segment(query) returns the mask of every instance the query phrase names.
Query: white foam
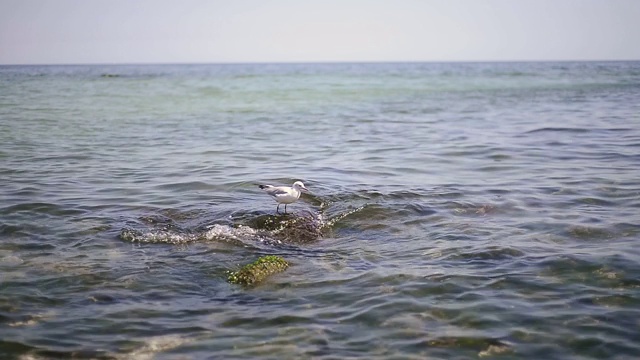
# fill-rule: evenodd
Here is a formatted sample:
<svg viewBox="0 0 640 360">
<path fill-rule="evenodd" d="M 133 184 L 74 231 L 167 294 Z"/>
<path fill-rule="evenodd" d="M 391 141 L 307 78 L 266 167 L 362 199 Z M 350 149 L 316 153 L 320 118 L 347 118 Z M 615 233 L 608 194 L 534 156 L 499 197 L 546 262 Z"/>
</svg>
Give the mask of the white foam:
<svg viewBox="0 0 640 360">
<path fill-rule="evenodd" d="M 164 352 L 178 347 L 182 345 L 193 341 L 193 339 L 183 337 L 174 335 L 169 335 L 165 336 L 160 336 L 147 339 L 145 344 L 129 353 L 118 356 L 118 358 L 123 359 L 149 360 L 155 358 L 156 353 Z"/>
<path fill-rule="evenodd" d="M 161 243 L 182 244 L 195 241 L 194 237 L 186 234 L 181 234 L 170 232 L 161 231 L 157 232 L 150 232 L 144 233 L 139 241 L 142 242 Z"/>
<path fill-rule="evenodd" d="M 257 232 L 256 230 L 250 227 L 241 225 L 236 228 L 225 225 L 215 224 L 210 226 L 209 225 L 209 229 L 204 235 L 208 240 L 212 240 L 222 238 L 229 238 L 239 240 L 246 239 L 247 237 L 251 237 L 256 236 Z"/>
<path fill-rule="evenodd" d="M 252 228 L 244 225 L 240 225 L 237 227 L 233 227 L 225 225 L 215 224 L 210 226 L 208 231 L 203 236 L 208 240 L 223 240 L 228 241 L 232 240 L 243 242 L 248 240 L 264 242 L 265 241 L 276 241 L 267 237 L 266 237 L 264 232 Z"/>
</svg>

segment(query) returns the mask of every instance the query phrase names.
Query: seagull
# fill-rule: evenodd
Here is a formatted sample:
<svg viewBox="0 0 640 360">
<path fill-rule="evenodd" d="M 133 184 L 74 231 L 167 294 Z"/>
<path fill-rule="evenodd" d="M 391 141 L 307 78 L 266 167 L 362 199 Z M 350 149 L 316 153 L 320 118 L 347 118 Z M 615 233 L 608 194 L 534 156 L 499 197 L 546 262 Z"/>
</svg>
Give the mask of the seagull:
<svg viewBox="0 0 640 360">
<path fill-rule="evenodd" d="M 286 213 L 286 205 L 293 203 L 298 200 L 302 192 L 309 192 L 308 190 L 301 181 L 295 181 L 291 187 L 285 186 L 259 185 L 259 188 L 264 190 L 268 194 L 272 196 L 278 203 L 277 207 L 276 212 L 279 213 L 279 204 L 285 204 L 285 215 Z"/>
</svg>

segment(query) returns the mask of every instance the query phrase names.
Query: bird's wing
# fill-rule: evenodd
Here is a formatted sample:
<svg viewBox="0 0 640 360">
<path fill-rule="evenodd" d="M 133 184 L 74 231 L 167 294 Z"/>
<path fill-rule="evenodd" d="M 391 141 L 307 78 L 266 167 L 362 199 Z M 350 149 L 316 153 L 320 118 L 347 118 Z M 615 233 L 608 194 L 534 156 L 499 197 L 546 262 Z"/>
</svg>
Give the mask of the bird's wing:
<svg viewBox="0 0 640 360">
<path fill-rule="evenodd" d="M 259 187 L 265 191 L 268 194 L 272 196 L 284 195 L 289 194 L 289 190 L 288 192 L 286 187 L 277 187 L 269 185 L 260 185 Z"/>
<path fill-rule="evenodd" d="M 275 196 L 280 195 L 284 195 L 289 194 L 289 190 L 288 192 L 286 188 L 277 187 L 274 187 L 266 189 L 266 192 L 270 195 Z"/>
</svg>

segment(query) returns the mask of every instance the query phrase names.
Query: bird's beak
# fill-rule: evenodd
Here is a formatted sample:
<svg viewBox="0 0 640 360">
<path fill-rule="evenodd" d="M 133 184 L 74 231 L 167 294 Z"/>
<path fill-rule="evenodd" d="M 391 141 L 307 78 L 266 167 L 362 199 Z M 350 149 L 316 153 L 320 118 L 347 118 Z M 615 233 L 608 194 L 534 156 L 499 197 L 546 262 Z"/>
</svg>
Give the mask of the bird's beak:
<svg viewBox="0 0 640 360">
<path fill-rule="evenodd" d="M 301 190 L 306 193 L 309 193 L 309 190 L 305 187 L 301 187 Z"/>
</svg>

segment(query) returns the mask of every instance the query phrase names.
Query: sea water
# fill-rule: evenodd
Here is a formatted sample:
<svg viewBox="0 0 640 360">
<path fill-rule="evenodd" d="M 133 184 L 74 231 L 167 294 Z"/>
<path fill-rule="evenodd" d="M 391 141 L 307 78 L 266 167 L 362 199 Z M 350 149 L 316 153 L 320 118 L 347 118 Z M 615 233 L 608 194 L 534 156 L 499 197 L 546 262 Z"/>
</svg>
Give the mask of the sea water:
<svg viewBox="0 0 640 360">
<path fill-rule="evenodd" d="M 421 359 L 428 358 L 631 359 L 640 355 L 640 62 L 525 62 L 521 63 L 432 63 L 0 66 L 0 357 L 24 359 L 74 358 L 81 359 Z M 255 286 L 244 287 L 228 283 L 226 274 L 264 255 L 279 255 L 292 265 Z M 288 207 L 288 215 L 276 214 L 276 204 L 257 184 L 289 185 L 300 179 L 312 192 Z M 269 222 L 284 222 L 302 218 L 313 231 L 285 231 L 265 226 Z"/>
</svg>

